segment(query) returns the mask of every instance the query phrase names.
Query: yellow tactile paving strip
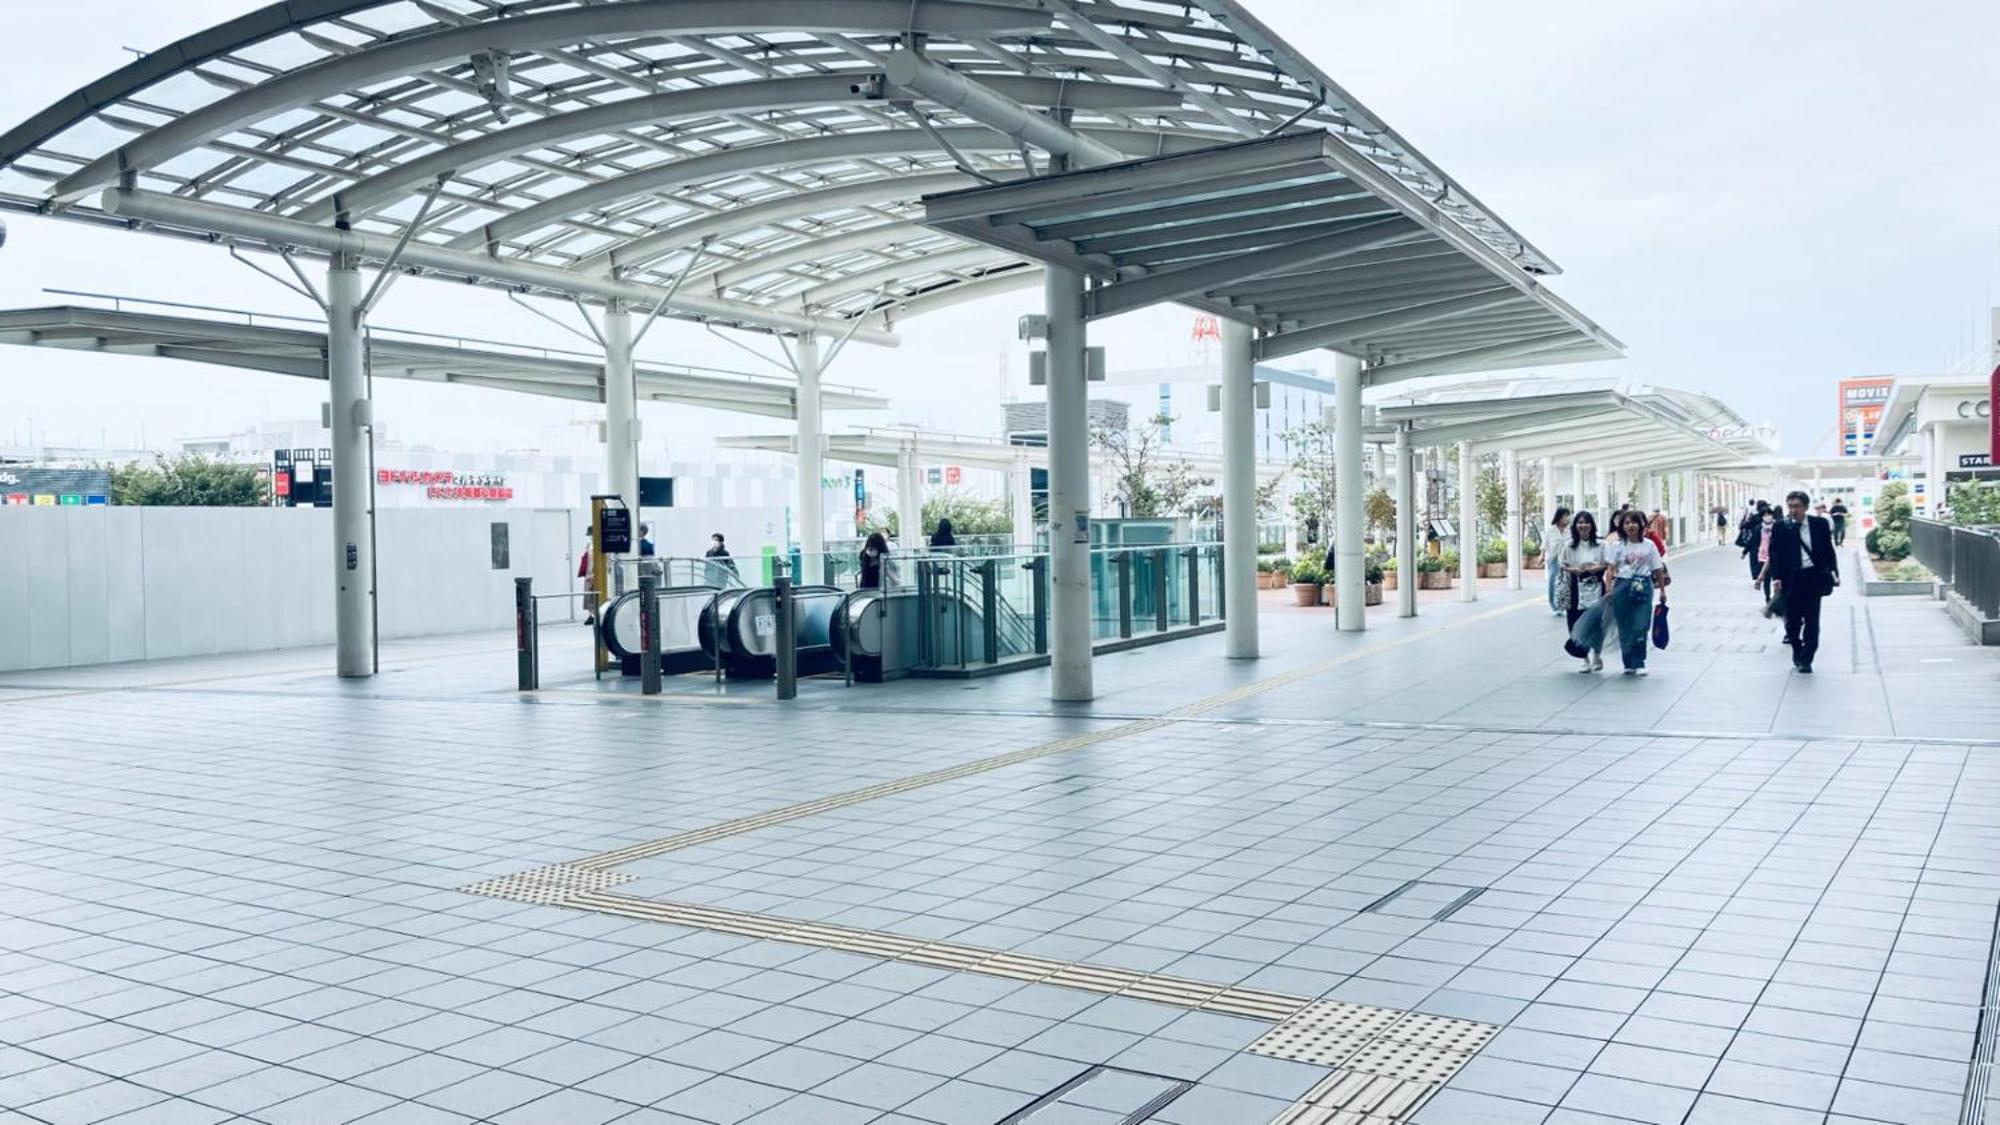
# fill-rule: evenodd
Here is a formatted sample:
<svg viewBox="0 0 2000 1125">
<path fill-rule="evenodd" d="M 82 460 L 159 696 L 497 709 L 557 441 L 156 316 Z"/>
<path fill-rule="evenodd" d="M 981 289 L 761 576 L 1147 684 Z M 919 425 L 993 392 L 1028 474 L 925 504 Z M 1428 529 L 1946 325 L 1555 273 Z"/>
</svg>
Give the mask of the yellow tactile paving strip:
<svg viewBox="0 0 2000 1125">
<path fill-rule="evenodd" d="M 710 906 L 669 902 L 614 893 L 608 889 L 635 877 L 616 873 L 616 867 L 728 837 L 1078 749 L 1123 740 L 1312 678 L 1348 663 L 1436 636 L 1431 629 L 1325 659 L 1207 697 L 1168 712 L 962 764 L 866 786 L 468 886 L 468 893 L 878 957 L 936 968 L 1068 988 L 1272 1022 L 1275 1028 L 1246 1049 L 1261 1054 L 1339 1068 L 1276 1119 L 1273 1125 L 1392 1125 L 1405 1120 L 1486 1043 L 1499 1028 L 1472 1021 L 1191 980 L 1119 968 Z M 1452 623 L 1453 629 L 1538 603 L 1530 598 Z"/>
</svg>

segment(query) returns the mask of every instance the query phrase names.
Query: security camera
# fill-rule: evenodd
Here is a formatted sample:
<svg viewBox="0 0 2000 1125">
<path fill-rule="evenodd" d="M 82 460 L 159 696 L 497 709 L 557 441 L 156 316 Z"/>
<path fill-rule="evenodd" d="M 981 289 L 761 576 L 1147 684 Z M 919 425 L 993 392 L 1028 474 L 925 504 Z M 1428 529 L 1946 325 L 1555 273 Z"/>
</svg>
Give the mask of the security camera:
<svg viewBox="0 0 2000 1125">
<path fill-rule="evenodd" d="M 883 81 L 881 75 L 871 75 L 850 84 L 850 94 L 867 99 L 875 100 L 882 98 L 883 88 Z"/>
</svg>

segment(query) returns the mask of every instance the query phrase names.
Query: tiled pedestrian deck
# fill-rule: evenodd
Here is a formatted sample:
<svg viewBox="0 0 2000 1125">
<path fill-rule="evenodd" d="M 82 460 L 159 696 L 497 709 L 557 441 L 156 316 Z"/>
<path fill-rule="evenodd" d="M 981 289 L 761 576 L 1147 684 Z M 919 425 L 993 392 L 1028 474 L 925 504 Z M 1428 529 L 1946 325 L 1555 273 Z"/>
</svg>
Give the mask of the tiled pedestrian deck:
<svg viewBox="0 0 2000 1125">
<path fill-rule="evenodd" d="M 1967 647 L 1933 602 L 1836 596 L 1815 677 L 1793 677 L 1732 556 L 1709 551 L 1678 562 L 1674 643 L 1644 680 L 1575 674 L 1537 592 L 1428 603 L 1415 622 L 1378 614 L 1365 635 L 1331 633 L 1331 611 L 1265 605 L 1266 660 L 1228 663 L 1210 637 L 1102 659 L 1096 705 L 1051 708 L 1039 673 L 974 683 L 812 684 L 786 709 L 760 689 L 636 699 L 553 667 L 581 650 L 553 643 L 549 691 L 518 697 L 504 638 L 389 645 L 378 680 L 344 685 L 318 652 L 0 677 L 0 1122 L 689 1122 L 1258 1125 L 1290 1113 L 1297 1122 L 1958 1122 L 1976 1050 L 2000 889 L 2000 653 Z M 1336 1116 L 1357 1081 L 1380 1116 Z"/>
</svg>

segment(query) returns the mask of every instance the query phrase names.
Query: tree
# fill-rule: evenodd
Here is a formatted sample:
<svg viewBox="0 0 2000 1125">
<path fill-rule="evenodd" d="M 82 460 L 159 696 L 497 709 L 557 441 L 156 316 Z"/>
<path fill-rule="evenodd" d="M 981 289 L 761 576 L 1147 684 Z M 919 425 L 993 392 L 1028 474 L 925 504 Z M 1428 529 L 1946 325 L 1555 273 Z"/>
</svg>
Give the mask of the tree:
<svg viewBox="0 0 2000 1125">
<path fill-rule="evenodd" d="M 1952 522 L 1964 526 L 2000 524 L 2000 483 L 1975 481 L 1950 484 L 1947 495 Z"/>
<path fill-rule="evenodd" d="M 1396 501 L 1387 489 L 1379 487 L 1368 493 L 1364 500 L 1364 521 L 1367 529 L 1379 532 L 1382 539 L 1388 538 L 1395 528 L 1397 516 Z"/>
<path fill-rule="evenodd" d="M 1294 515 L 1301 526 L 1315 533 L 1308 536 L 1308 541 L 1318 541 L 1319 533 L 1330 529 L 1335 513 L 1337 486 L 1333 430 L 1323 422 L 1312 422 L 1289 431 L 1286 436 L 1292 452 L 1290 470 L 1298 476 L 1299 488 L 1292 497 Z"/>
<path fill-rule="evenodd" d="M 1155 415 L 1138 428 L 1118 429 L 1100 426 L 1093 428 L 1090 437 L 1091 445 L 1102 453 L 1111 464 L 1113 493 L 1126 516 L 1140 518 L 1152 517 L 1159 513 L 1160 505 L 1154 482 L 1155 464 L 1163 444 L 1163 430 L 1173 421 L 1167 415 Z"/>
<path fill-rule="evenodd" d="M 1212 495 L 1215 479 L 1198 474 L 1190 463 L 1181 458 L 1168 459 L 1164 434 L 1175 419 L 1166 415 L 1155 415 L 1137 428 L 1119 430 L 1101 426 L 1092 431 L 1091 443 L 1110 462 L 1113 493 L 1126 516 L 1134 518 L 1154 518 L 1164 516 L 1195 516 L 1219 505 Z"/>
<path fill-rule="evenodd" d="M 268 483 L 260 479 L 254 467 L 209 459 L 195 454 L 185 454 L 172 459 L 160 457 L 151 465 L 135 463 L 110 466 L 110 503 L 118 505 L 153 506 L 262 506 L 269 503 Z"/>
<path fill-rule="evenodd" d="M 1482 526 L 1491 529 L 1504 528 L 1506 519 L 1506 488 L 1505 481 L 1497 466 L 1483 464 L 1477 472 L 1476 485 L 1476 507 Z"/>
<path fill-rule="evenodd" d="M 951 488 L 926 494 L 922 507 L 922 533 L 926 538 L 934 533 L 941 518 L 950 518 L 956 536 L 1011 535 L 1013 526 L 1012 519 L 1006 503 L 999 500 L 984 500 L 970 497 Z M 882 519 L 875 521 L 893 538 L 900 538 L 899 513 L 892 510 Z"/>
</svg>

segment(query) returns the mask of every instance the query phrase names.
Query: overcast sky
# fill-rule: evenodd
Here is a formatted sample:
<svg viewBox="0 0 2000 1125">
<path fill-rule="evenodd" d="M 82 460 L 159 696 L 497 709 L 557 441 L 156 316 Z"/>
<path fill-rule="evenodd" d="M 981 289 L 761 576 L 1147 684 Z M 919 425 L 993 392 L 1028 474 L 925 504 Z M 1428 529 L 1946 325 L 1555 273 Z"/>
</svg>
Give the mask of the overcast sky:
<svg viewBox="0 0 2000 1125">
<path fill-rule="evenodd" d="M 1986 0 L 1623 0 L 1248 0 L 1251 8 L 1565 269 L 1555 288 L 1628 344 L 1628 361 L 1554 371 L 1605 373 L 1715 393 L 1750 419 L 1781 425 L 1788 452 L 1828 451 L 1835 380 L 1850 375 L 1927 372 L 1971 362 L 2000 262 L 2000 142 L 1990 45 L 2000 41 L 2000 5 Z M 316 414 L 320 391 L 309 382 L 143 359 L 0 349 L 0 443 L 19 440 L 150 445 Z M 307 315 L 315 310 L 210 248 L 14 215 L 0 260 L 0 307 L 56 303 L 43 286 L 102 291 Z M 881 389 L 897 401 L 887 419 L 970 432 L 994 430 L 1001 396 L 1027 393 L 1013 321 L 1039 301 L 1025 292 L 906 323 L 900 350 L 852 347 L 826 377 Z M 77 0 L 61 4 L 10 4 L 0 51 L 0 126 L 8 126 L 131 58 L 123 47 L 150 49 L 250 8 L 249 0 Z M 591 408 L 491 391 L 378 384 L 384 428 L 407 442 L 473 449 L 547 446 L 550 427 L 591 415 Z M 375 322 L 569 347 L 578 342 L 484 291 L 406 279 L 379 310 Z M 1189 362 L 1188 312 L 1165 308 L 1093 327 L 1116 368 Z M 770 431 L 778 422 L 648 408 L 648 436 L 694 455 L 711 433 Z M 641 351 L 654 358 L 754 369 L 757 361 L 695 327 L 663 321 Z"/>
</svg>

